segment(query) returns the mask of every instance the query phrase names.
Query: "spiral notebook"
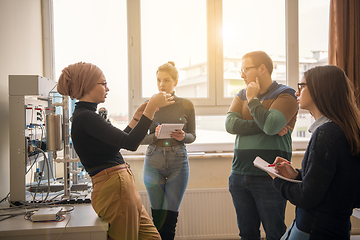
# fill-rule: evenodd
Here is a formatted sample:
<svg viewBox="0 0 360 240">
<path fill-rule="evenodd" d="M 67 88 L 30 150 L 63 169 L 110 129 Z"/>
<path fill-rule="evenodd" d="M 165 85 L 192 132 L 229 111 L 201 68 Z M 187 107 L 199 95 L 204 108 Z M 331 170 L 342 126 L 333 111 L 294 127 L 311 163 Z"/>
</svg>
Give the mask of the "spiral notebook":
<svg viewBox="0 0 360 240">
<path fill-rule="evenodd" d="M 296 180 L 287 178 L 277 173 L 276 172 L 274 167 L 268 167 L 269 163 L 262 159 L 263 158 L 257 157 L 256 157 L 254 161 L 253 160 L 254 165 L 262 170 L 272 174 L 278 177 L 287 181 L 298 183 L 302 181 L 299 180 Z"/>
</svg>

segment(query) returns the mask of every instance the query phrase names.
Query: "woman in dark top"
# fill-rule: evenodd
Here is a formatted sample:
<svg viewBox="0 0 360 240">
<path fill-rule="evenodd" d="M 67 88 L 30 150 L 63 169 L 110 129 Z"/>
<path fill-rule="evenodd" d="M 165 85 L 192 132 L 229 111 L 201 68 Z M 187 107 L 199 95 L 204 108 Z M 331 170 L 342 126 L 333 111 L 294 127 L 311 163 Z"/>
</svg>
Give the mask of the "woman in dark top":
<svg viewBox="0 0 360 240">
<path fill-rule="evenodd" d="M 360 205 L 360 114 L 355 102 L 354 91 L 351 83 L 345 74 L 338 66 L 319 66 L 306 71 L 302 80 L 298 85 L 297 97 L 300 108 L 308 110 L 316 120 L 309 128 L 312 135 L 305 153 L 301 169 L 294 169 L 291 165 L 282 163 L 286 161 L 279 157 L 275 159 L 275 164 L 280 163 L 275 168 L 282 176 L 303 181 L 299 183 L 290 182 L 277 178 L 273 179 L 273 184 L 283 197 L 296 206 L 296 218 L 285 234 L 282 239 L 298 240 L 317 239 L 350 239 L 350 232 L 351 228 L 350 217 L 354 208 Z"/>
<path fill-rule="evenodd" d="M 173 103 L 173 97 L 165 93 L 159 93 L 151 97 L 149 101 L 138 108 L 128 126 L 122 131 L 113 126 L 102 117 L 95 112 L 98 104 L 104 102 L 109 89 L 103 72 L 96 66 L 90 63 L 79 62 L 64 68 L 59 79 L 57 89 L 60 94 L 79 100 L 76 104 L 72 119 L 71 137 L 76 151 L 81 162 L 92 179 L 93 188 L 91 202 L 96 213 L 105 221 L 109 223 L 109 239 L 126 240 L 137 240 L 160 239 L 160 236 L 144 208 L 136 188 L 133 175 L 129 167 L 125 162 L 119 151 L 122 148 L 133 151 L 137 149 L 152 122 L 153 115 L 157 109 Z"/>
<path fill-rule="evenodd" d="M 169 62 L 160 66 L 156 73 L 158 90 L 168 93 L 173 95 L 175 103 L 170 106 L 165 107 L 156 112 L 153 123 L 150 127 L 150 132 L 145 138 L 142 144 L 149 144 L 146 153 L 144 165 L 144 181 L 150 200 L 153 220 L 163 240 L 173 240 L 175 235 L 175 231 L 178 215 L 178 211 L 188 183 L 189 177 L 189 166 L 187 152 L 185 144 L 194 142 L 196 137 L 195 130 L 195 115 L 194 106 L 190 100 L 175 96 L 175 87 L 178 82 L 178 71 L 173 62 Z M 158 139 L 158 135 L 161 124 L 168 123 L 183 123 L 184 127 L 172 133 L 168 138 L 162 139 Z"/>
</svg>

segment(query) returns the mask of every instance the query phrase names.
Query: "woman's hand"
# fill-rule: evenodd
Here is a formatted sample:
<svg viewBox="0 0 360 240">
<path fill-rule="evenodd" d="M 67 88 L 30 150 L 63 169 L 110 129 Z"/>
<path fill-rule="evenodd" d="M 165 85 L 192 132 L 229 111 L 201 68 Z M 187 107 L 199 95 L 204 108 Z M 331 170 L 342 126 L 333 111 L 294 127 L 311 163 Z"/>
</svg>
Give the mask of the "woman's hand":
<svg viewBox="0 0 360 240">
<path fill-rule="evenodd" d="M 153 105 L 157 108 L 160 108 L 174 103 L 176 101 L 173 101 L 174 98 L 175 97 L 170 94 L 165 92 L 160 92 L 156 94 L 155 94 L 151 97 L 149 101 L 149 105 Z"/>
<path fill-rule="evenodd" d="M 172 100 L 175 98 L 172 95 L 164 92 L 160 92 L 158 93 L 153 95 L 150 99 L 145 109 L 143 114 L 150 119 L 152 119 L 154 115 L 154 114 L 158 109 L 162 107 L 167 106 L 174 103 L 176 101 Z"/>
<path fill-rule="evenodd" d="M 149 102 L 145 102 L 139 106 L 134 114 L 132 119 L 131 119 L 129 124 L 128 125 L 129 127 L 133 129 L 136 126 L 140 119 L 148 103 Z"/>
<path fill-rule="evenodd" d="M 157 138 L 160 130 L 161 126 L 161 125 L 158 125 L 155 130 L 155 135 Z"/>
<path fill-rule="evenodd" d="M 170 136 L 176 140 L 181 141 L 183 140 L 185 136 L 185 132 L 183 130 L 177 129 L 176 131 L 171 133 Z"/>
<path fill-rule="evenodd" d="M 134 119 L 138 121 L 141 117 L 148 103 L 149 102 L 145 102 L 139 106 L 133 116 Z"/>
<path fill-rule="evenodd" d="M 298 173 L 292 166 L 291 164 L 288 164 L 288 162 L 286 159 L 279 157 L 277 157 L 274 162 L 275 166 L 275 171 L 279 174 L 285 177 L 290 179 L 294 179 L 297 177 Z"/>
</svg>

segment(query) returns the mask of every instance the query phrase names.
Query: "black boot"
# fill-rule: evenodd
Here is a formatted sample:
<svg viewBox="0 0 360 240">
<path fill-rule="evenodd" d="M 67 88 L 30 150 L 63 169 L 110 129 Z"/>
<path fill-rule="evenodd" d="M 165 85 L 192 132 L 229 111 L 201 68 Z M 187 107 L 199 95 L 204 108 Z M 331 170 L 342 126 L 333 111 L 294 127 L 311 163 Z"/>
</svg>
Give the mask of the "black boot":
<svg viewBox="0 0 360 240">
<path fill-rule="evenodd" d="M 178 214 L 178 212 L 171 211 L 169 210 L 164 210 L 167 212 L 164 224 L 163 225 L 159 230 L 162 240 L 173 240 L 175 236 L 175 230 L 177 222 Z"/>
<path fill-rule="evenodd" d="M 160 232 L 160 230 L 162 227 L 165 221 L 166 217 L 166 210 L 158 209 L 151 209 L 152 213 L 152 216 L 154 224 L 158 231 Z"/>
</svg>

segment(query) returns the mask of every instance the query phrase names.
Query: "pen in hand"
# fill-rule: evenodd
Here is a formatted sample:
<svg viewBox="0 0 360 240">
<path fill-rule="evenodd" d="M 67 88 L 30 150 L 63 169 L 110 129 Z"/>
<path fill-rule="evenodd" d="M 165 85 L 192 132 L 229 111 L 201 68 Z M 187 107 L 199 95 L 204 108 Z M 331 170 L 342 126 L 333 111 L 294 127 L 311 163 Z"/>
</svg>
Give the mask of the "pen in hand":
<svg viewBox="0 0 360 240">
<path fill-rule="evenodd" d="M 278 165 L 281 165 L 281 163 L 276 163 L 278 164 L 269 164 L 268 167 L 274 167 Z M 291 162 L 289 162 L 287 161 L 287 162 L 284 163 L 291 164 Z"/>
</svg>

